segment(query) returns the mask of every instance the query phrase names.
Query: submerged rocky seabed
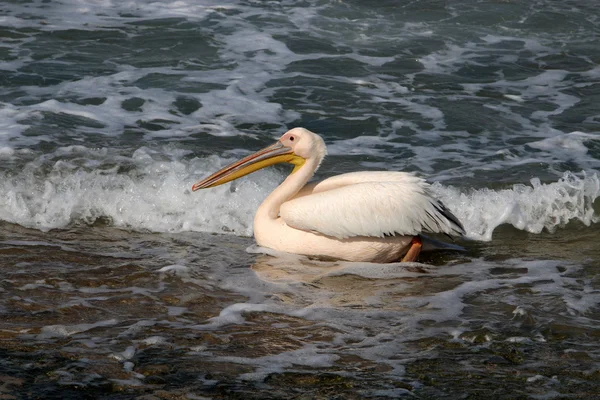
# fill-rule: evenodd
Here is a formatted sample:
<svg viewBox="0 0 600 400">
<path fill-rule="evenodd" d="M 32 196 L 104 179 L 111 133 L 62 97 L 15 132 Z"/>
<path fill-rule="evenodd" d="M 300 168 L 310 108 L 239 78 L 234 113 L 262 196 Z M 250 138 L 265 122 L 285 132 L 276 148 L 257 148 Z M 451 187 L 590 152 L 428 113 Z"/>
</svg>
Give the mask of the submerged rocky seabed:
<svg viewBox="0 0 600 400">
<path fill-rule="evenodd" d="M 576 228 L 543 239 L 507 228 L 499 232 L 495 245 L 466 242 L 466 253 L 431 254 L 420 263 L 383 265 L 317 261 L 289 255 L 248 254 L 246 249 L 252 240 L 233 236 L 194 234 L 147 234 L 126 232 L 109 227 L 75 228 L 46 234 L 12 225 L 2 224 L 0 285 L 2 318 L 0 325 L 0 394 L 5 398 L 261 398 L 391 398 L 395 397 L 442 398 L 595 398 L 600 377 L 599 349 L 600 289 L 597 238 Z M 573 244 L 577 244 L 578 261 L 571 254 Z M 539 260 L 539 253 L 546 253 L 546 260 Z"/>
</svg>

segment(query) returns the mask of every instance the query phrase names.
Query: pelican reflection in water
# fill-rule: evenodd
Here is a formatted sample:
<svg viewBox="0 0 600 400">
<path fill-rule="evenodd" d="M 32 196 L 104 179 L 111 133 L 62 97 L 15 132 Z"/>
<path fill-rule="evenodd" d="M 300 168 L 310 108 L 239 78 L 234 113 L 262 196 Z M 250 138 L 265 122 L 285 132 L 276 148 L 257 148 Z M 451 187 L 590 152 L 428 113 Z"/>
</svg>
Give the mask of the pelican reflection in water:
<svg viewBox="0 0 600 400">
<path fill-rule="evenodd" d="M 236 179 L 262 168 L 279 163 L 290 163 L 295 166 L 289 176 L 260 205 L 254 218 L 254 235 L 258 245 L 280 251 L 310 256 L 318 256 L 350 261 L 379 262 L 415 261 L 423 245 L 420 233 L 442 233 L 452 236 L 461 236 L 465 234 L 462 224 L 441 202 L 430 195 L 428 182 L 409 173 L 389 171 L 370 171 L 346 173 L 313 183 L 308 183 L 327 153 L 325 143 L 319 135 L 302 128 L 294 128 L 285 133 L 276 143 L 227 166 L 194 185 L 192 191 L 213 187 Z"/>
</svg>

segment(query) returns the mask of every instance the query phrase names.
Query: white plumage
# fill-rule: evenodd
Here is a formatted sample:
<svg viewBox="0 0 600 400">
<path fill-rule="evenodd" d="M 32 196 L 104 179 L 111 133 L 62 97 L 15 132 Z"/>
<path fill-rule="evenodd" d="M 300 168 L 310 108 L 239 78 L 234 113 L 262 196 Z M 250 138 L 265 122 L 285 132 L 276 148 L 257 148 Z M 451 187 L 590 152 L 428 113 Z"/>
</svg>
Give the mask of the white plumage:
<svg viewBox="0 0 600 400">
<path fill-rule="evenodd" d="M 375 171 L 350 173 L 329 178 L 307 188 L 312 190 L 311 194 L 302 193 L 281 205 L 280 216 L 288 226 L 298 229 L 315 232 L 341 239 L 358 236 L 379 237 L 398 235 L 417 235 L 422 232 L 460 235 L 464 233 L 456 219 L 448 218 L 448 211 L 439 201 L 431 197 L 428 192 L 429 184 L 422 179 L 408 173 L 400 172 Z"/>
<path fill-rule="evenodd" d="M 354 261 L 387 262 L 415 260 L 421 249 L 420 233 L 425 232 L 460 236 L 465 233 L 461 223 L 441 202 L 430 195 L 428 182 L 411 174 L 400 172 L 353 172 L 329 178 L 317 183 L 307 184 L 326 154 L 326 147 L 321 137 L 303 128 L 295 128 L 285 133 L 278 142 L 222 169 L 194 185 L 192 191 L 219 185 L 275 163 L 287 162 L 295 165 L 294 171 L 266 198 L 257 211 L 254 222 L 254 233 L 258 245 L 286 252 Z"/>
</svg>

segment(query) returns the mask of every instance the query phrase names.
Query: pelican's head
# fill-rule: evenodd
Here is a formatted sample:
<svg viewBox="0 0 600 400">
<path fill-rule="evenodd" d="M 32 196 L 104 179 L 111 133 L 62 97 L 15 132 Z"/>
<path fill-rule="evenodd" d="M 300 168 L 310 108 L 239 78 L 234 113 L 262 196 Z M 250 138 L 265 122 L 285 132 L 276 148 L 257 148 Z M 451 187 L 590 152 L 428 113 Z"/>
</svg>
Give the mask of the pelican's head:
<svg viewBox="0 0 600 400">
<path fill-rule="evenodd" d="M 316 169 L 326 154 L 326 147 L 322 138 L 318 135 L 310 131 L 303 128 L 293 128 L 284 134 L 278 141 L 271 145 L 225 167 L 192 186 L 192 191 L 217 186 L 231 181 L 268 166 L 284 162 L 296 165 L 292 174 L 305 164 L 307 160 L 316 160 Z"/>
</svg>

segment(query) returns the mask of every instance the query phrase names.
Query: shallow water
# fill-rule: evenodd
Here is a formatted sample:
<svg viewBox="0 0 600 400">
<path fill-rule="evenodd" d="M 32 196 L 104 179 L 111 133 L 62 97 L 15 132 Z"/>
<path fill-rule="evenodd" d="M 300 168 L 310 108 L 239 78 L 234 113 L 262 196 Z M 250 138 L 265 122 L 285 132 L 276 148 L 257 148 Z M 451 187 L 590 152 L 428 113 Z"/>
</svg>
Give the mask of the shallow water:
<svg viewBox="0 0 600 400">
<path fill-rule="evenodd" d="M 550 393 L 575 394 L 586 399 L 596 393 L 598 377 L 599 260 L 598 247 L 591 245 L 582 229 L 545 238 L 508 229 L 499 234 L 505 246 L 466 243 L 465 254 L 438 254 L 419 263 L 384 265 L 318 261 L 290 255 L 247 254 L 251 239 L 199 233 L 158 234 L 127 232 L 105 226 L 54 231 L 52 235 L 4 223 L 0 251 L 2 259 L 2 357 L 3 392 L 20 398 L 81 397 L 137 396 L 151 393 L 159 398 L 177 396 L 280 398 L 303 394 L 309 397 L 397 397 L 412 393 L 424 398 L 460 398 L 463 394 L 495 396 L 505 393 L 544 397 Z M 582 243 L 574 257 L 572 243 Z"/>
<path fill-rule="evenodd" d="M 420 1 L 407 3 L 340 1 L 266 2 L 39 1 L 9 1 L 0 5 L 0 376 L 0 398 L 450 398 L 595 398 L 600 378 L 600 229 L 600 135 L 600 24 L 593 1 L 533 2 Z M 293 126 L 303 126 L 324 136 L 329 153 L 316 178 L 358 170 L 409 170 L 433 182 L 432 190 L 464 223 L 468 238 L 455 242 L 466 251 L 424 254 L 413 264 L 356 264 L 309 259 L 256 248 L 251 237 L 254 210 L 289 170 L 283 166 L 264 170 L 228 185 L 192 194 L 191 184 L 233 160 L 265 146 Z"/>
</svg>

